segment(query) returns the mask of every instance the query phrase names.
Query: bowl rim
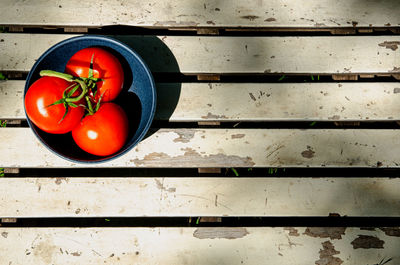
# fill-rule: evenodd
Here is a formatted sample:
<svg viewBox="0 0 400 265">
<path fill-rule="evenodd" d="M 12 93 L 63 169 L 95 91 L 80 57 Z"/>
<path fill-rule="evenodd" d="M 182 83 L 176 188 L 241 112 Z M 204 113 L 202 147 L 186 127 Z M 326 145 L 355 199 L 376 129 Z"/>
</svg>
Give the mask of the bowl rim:
<svg viewBox="0 0 400 265">
<path fill-rule="evenodd" d="M 31 79 L 36 69 L 43 59 L 55 50 L 63 46 L 76 41 L 87 40 L 103 41 L 108 42 L 123 48 L 134 56 L 142 67 L 149 79 L 151 92 L 152 90 L 151 106 L 149 110 L 150 114 L 141 132 L 133 143 L 122 151 L 120 150 L 109 156 L 103 157 L 93 160 L 79 160 L 68 157 L 56 151 L 43 140 L 33 127 L 33 125 L 26 112 L 25 105 L 23 103 L 26 119 L 31 130 L 41 143 L 49 150 L 53 153 L 62 158 L 73 163 L 90 164 L 104 163 L 119 158 L 134 148 L 146 135 L 153 121 L 155 114 L 157 102 L 157 93 L 153 75 L 145 62 L 137 52 L 123 42 L 109 36 L 97 35 L 82 35 L 80 36 L 75 36 L 61 41 L 55 44 L 45 51 L 36 61 L 31 68 L 25 80 L 24 93 L 23 99 L 25 102 L 25 96 L 29 88 L 28 83 Z M 140 97 L 137 98 L 141 101 Z"/>
</svg>

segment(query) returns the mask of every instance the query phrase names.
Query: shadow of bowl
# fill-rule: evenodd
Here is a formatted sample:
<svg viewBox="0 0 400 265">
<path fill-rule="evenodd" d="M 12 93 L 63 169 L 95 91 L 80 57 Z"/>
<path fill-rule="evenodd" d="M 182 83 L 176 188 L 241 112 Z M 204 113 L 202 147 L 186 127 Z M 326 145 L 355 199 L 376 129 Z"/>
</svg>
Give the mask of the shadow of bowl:
<svg viewBox="0 0 400 265">
<path fill-rule="evenodd" d="M 130 127 L 128 139 L 123 147 L 116 153 L 109 156 L 101 157 L 89 154 L 80 149 L 73 140 L 71 133 L 63 134 L 53 134 L 47 133 L 41 130 L 27 117 L 28 124 L 38 139 L 42 143 L 50 150 L 59 156 L 72 162 L 87 163 L 92 163 L 105 162 L 121 156 L 130 150 L 140 142 L 146 134 L 153 120 L 156 108 L 156 101 L 157 95 L 155 84 L 151 72 L 143 60 L 132 48 L 121 42 L 113 38 L 102 36 L 80 36 L 65 40 L 53 46 L 44 53 L 36 62 L 27 76 L 24 93 L 24 99 L 29 88 L 36 80 L 40 78 L 39 71 L 47 69 L 60 72 L 64 72 L 66 64 L 73 54 L 82 49 L 89 47 L 99 47 L 109 51 L 118 58 L 124 70 L 124 83 L 123 90 L 115 102 L 121 106 L 125 111 L 128 117 Z"/>
</svg>

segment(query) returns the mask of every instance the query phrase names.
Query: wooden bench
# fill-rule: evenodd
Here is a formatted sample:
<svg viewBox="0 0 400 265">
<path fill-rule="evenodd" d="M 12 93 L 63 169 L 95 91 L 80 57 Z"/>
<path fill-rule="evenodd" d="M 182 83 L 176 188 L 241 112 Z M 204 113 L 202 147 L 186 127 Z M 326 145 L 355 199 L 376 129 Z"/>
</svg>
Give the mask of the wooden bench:
<svg viewBox="0 0 400 265">
<path fill-rule="evenodd" d="M 400 135 L 396 122 L 400 120 L 400 78 L 399 33 L 400 1 L 325 0 L 204 2 L 184 1 L 29 1 L 2 0 L 0 4 L 0 25 L 4 27 L 0 37 L 0 73 L 8 79 L 0 82 L 0 119 L 8 124 L 0 129 L 0 167 L 4 168 L 0 183 L 0 264 L 343 264 L 396 264 L 400 262 L 400 182 L 398 178 Z M 27 126 L 23 106 L 24 79 L 37 58 L 51 46 L 77 34 L 110 34 L 134 48 L 148 64 L 157 82 L 158 103 L 155 120 L 148 135 L 135 149 L 118 159 L 96 165 L 76 164 L 59 158 L 41 145 Z"/>
</svg>

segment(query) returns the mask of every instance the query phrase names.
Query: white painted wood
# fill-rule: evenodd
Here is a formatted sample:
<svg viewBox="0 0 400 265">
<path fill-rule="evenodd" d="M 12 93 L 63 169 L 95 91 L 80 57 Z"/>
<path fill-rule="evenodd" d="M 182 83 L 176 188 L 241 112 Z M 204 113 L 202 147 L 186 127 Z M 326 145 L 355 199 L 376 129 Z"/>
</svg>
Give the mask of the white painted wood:
<svg viewBox="0 0 400 265">
<path fill-rule="evenodd" d="M 399 167 L 398 152 L 400 148 L 400 134 L 398 130 L 372 129 L 359 130 L 349 129 L 321 129 L 313 130 L 277 129 L 161 129 L 147 137 L 136 147 L 119 158 L 105 163 L 97 164 L 77 164 L 64 160 L 48 150 L 37 140 L 29 128 L 2 128 L 0 132 L 0 167 L 11 167 L 15 168 L 26 167 L 73 167 L 77 168 L 86 167 L 248 167 Z"/>
<path fill-rule="evenodd" d="M 377 178 L 221 178 L 88 178 L 0 178 L 0 218 L 44 217 L 135 217 L 156 216 L 160 217 L 173 216 L 327 216 L 331 213 L 336 213 L 342 216 L 399 216 L 400 208 L 399 202 L 400 179 Z"/>
<path fill-rule="evenodd" d="M 358 228 L 308 228 L 278 227 L 274 228 L 258 227 L 201 227 L 199 228 L 0 228 L 0 250 L 2 254 L 0 258 L 1 264 L 19 264 L 30 265 L 53 264 L 187 264 L 228 265 L 235 264 L 269 264 L 343 264 L 355 265 L 364 264 L 377 264 L 383 259 L 393 258 L 390 263 L 397 264 L 400 260 L 398 248 L 400 241 L 398 236 L 389 236 L 388 230 L 376 228 L 372 231 L 365 230 Z M 392 230 L 398 232 L 398 227 Z M 356 248 L 360 246 L 368 248 Z"/>
<path fill-rule="evenodd" d="M 361 120 L 372 121 L 379 121 L 400 120 L 400 85 L 396 83 L 266 83 L 189 83 L 175 84 L 160 83 L 156 85 L 159 92 L 157 110 L 155 119 L 183 122 L 210 120 L 215 121 L 330 121 L 357 121 Z M 23 97 L 24 81 L 6 81 L 0 83 L 0 119 L 26 119 L 23 105 Z"/>
<path fill-rule="evenodd" d="M 338 27 L 350 27 L 354 25 L 360 27 L 383 27 L 398 26 L 400 22 L 400 4 L 397 0 L 377 1 L 339 0 L 335 1 L 329 0 L 298 0 L 294 1 L 280 0 L 271 0 L 249 1 L 244 0 L 232 1 L 197 1 L 193 0 L 185 1 L 158 1 L 152 0 L 136 1 L 124 1 L 112 0 L 99 2 L 94 0 L 80 1 L 61 0 L 57 1 L 40 0 L 34 2 L 24 1 L 2 0 L 2 7 L 0 11 L 0 24 L 31 26 L 84 26 L 95 27 L 111 25 L 126 25 L 148 27 L 166 27 L 171 28 L 194 27 L 302 27 L 313 28 Z"/>
<path fill-rule="evenodd" d="M 311 73 L 316 74 L 359 73 L 399 73 L 400 57 L 396 55 L 398 51 L 392 49 L 387 43 L 400 41 L 400 36 L 383 36 L 311 37 L 216 37 L 178 36 L 158 37 L 150 36 L 144 37 L 136 36 L 116 36 L 121 40 L 134 48 L 139 53 L 154 72 L 175 72 L 179 71 L 186 74 L 211 73 L 281 73 L 304 74 Z M 0 70 L 7 71 L 29 71 L 37 58 L 50 47 L 63 39 L 71 38 L 71 35 L 27 34 L 2 34 L 0 38 L 0 48 L 4 55 L 0 59 Z"/>
</svg>

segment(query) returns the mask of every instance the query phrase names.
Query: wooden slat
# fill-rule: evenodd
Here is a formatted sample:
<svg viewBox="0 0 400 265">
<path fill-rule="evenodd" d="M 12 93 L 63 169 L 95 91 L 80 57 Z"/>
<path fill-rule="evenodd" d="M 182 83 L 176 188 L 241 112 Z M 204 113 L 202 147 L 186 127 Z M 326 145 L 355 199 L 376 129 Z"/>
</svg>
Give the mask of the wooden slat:
<svg viewBox="0 0 400 265">
<path fill-rule="evenodd" d="M 136 1 L 125 1 L 111 0 L 100 3 L 94 0 L 88 0 L 84 2 L 76 0 L 61 0 L 56 2 L 43 0 L 34 3 L 22 1 L 16 2 L 12 0 L 3 0 L 0 12 L 0 24 L 7 25 L 62 26 L 66 25 L 73 26 L 84 26 L 95 27 L 111 25 L 125 25 L 162 28 L 213 27 L 294 27 L 320 28 L 331 27 L 383 27 L 398 26 L 400 14 L 400 5 L 398 1 L 366 1 L 361 2 L 354 0 L 307 0 L 289 1 L 271 0 L 249 1 L 243 0 L 222 2 L 208 1 L 158 1 L 152 0 Z M 76 14 L 85 14 L 80 17 Z"/>
<path fill-rule="evenodd" d="M 399 72 L 400 58 L 390 43 L 398 43 L 400 40 L 399 36 L 303 37 L 227 37 L 169 36 L 159 37 L 149 36 L 145 37 L 137 36 L 116 36 L 121 40 L 137 50 L 154 72 L 181 72 L 186 74 L 233 73 L 284 73 L 301 74 L 314 73 L 325 74 L 356 73 L 360 74 L 373 73 L 395 74 Z M 0 70 L 7 71 L 29 71 L 36 59 L 52 45 L 63 39 L 71 37 L 71 35 L 9 34 L 2 34 L 0 38 L 0 48 L 4 55 L 0 59 Z"/>
<path fill-rule="evenodd" d="M 177 122 L 184 121 L 278 121 L 358 121 L 362 120 L 371 121 L 377 121 L 400 120 L 400 107 L 398 103 L 400 95 L 400 85 L 396 83 L 299 83 L 295 84 L 289 83 L 213 83 L 177 83 L 169 84 L 160 82 L 157 86 L 158 92 L 158 105 L 155 119 Z M 0 119 L 26 119 L 23 107 L 23 97 L 24 81 L 6 81 L 0 83 Z"/>
<path fill-rule="evenodd" d="M 342 216 L 400 216 L 400 208 L 399 202 L 400 179 L 378 178 L 217 178 L 91 178 L 0 178 L 0 218 L 47 217 L 94 217 L 197 216 L 328 216 L 333 212 Z"/>
<path fill-rule="evenodd" d="M 224 264 L 228 265 L 237 264 L 270 264 L 345 264 L 353 265 L 366 264 L 377 264 L 392 257 L 390 264 L 397 264 L 400 260 L 398 248 L 400 243 L 399 234 L 399 228 L 374 228 L 366 230 L 361 228 L 283 227 L 270 228 L 262 227 L 225 227 L 169 228 L 163 228 L 0 228 L 0 250 L 2 254 L 0 258 L 1 264 L 22 264 L 26 265 L 49 264 L 181 264 Z"/>
<path fill-rule="evenodd" d="M 2 128 L 0 132 L 0 167 L 73 167 L 77 168 L 84 167 L 225 167 L 396 167 L 400 165 L 397 158 L 400 147 L 400 134 L 398 130 L 372 129 L 359 130 L 349 129 L 323 129 L 313 130 L 277 129 L 161 129 L 147 137 L 135 148 L 118 159 L 99 164 L 78 164 L 70 162 L 58 157 L 40 144 L 29 128 Z"/>
</svg>

